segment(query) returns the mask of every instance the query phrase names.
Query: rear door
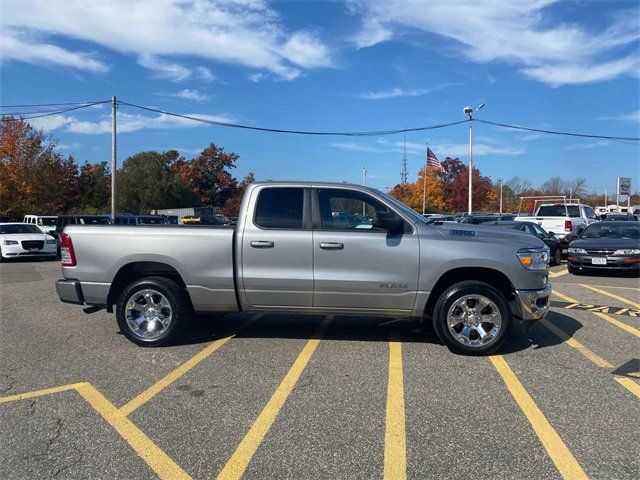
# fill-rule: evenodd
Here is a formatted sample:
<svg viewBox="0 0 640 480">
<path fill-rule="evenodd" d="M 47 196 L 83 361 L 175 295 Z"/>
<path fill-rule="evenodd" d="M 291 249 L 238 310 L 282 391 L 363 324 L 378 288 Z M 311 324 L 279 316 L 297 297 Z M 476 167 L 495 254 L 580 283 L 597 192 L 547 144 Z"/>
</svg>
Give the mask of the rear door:
<svg viewBox="0 0 640 480">
<path fill-rule="evenodd" d="M 377 211 L 392 211 L 391 207 L 384 204 L 369 194 L 360 191 L 343 188 L 319 188 L 313 191 L 314 211 L 313 251 L 314 259 L 314 307 L 344 309 L 354 309 L 376 312 L 396 312 L 413 310 L 418 284 L 420 246 L 417 232 L 407 222 L 405 232 L 395 233 L 374 229 L 372 225 L 373 214 Z"/>
<path fill-rule="evenodd" d="M 309 197 L 311 192 L 303 187 L 265 186 L 251 193 L 258 196 L 253 203 L 255 205 L 253 218 L 245 218 L 241 248 L 241 262 L 243 289 L 248 303 L 252 306 L 307 308 L 312 307 L 313 291 L 313 270 L 311 221 Z"/>
</svg>

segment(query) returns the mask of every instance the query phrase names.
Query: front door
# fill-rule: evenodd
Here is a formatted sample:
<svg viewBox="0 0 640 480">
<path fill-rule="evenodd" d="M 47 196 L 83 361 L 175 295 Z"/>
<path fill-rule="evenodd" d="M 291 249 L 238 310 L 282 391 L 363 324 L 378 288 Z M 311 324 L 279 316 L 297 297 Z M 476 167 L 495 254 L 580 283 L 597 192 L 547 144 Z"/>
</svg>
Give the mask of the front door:
<svg viewBox="0 0 640 480">
<path fill-rule="evenodd" d="M 342 188 L 319 188 L 313 192 L 316 216 L 313 234 L 314 278 L 314 307 L 323 307 L 345 309 L 363 309 L 373 311 L 409 311 L 413 309 L 416 297 L 419 268 L 419 239 L 413 228 L 407 224 L 404 232 L 392 233 L 375 229 L 371 226 L 375 211 L 393 211 L 390 207 L 364 192 Z"/>
<path fill-rule="evenodd" d="M 246 218 L 241 245 L 242 284 L 249 306 L 308 308 L 312 307 L 313 291 L 312 232 L 310 226 L 311 218 L 306 213 L 310 195 L 310 191 L 299 187 L 287 187 L 265 186 L 252 193 L 257 196 L 254 218 Z"/>
</svg>

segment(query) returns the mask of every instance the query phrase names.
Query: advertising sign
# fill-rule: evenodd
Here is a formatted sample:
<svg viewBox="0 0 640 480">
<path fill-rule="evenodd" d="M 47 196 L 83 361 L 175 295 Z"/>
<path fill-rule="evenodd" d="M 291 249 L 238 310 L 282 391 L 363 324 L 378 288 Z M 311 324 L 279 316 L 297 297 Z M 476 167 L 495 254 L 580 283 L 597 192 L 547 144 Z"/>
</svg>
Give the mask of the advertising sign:
<svg viewBox="0 0 640 480">
<path fill-rule="evenodd" d="M 618 177 L 617 188 L 618 192 L 618 195 L 630 195 L 631 193 L 631 178 L 625 177 Z"/>
</svg>

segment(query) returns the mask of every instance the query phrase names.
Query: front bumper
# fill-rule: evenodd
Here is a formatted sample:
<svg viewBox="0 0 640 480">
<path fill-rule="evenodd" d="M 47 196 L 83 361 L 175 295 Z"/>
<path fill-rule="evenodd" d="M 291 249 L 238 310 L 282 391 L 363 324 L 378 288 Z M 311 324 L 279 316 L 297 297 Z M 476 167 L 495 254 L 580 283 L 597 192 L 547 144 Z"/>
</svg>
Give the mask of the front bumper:
<svg viewBox="0 0 640 480">
<path fill-rule="evenodd" d="M 620 256 L 602 256 L 578 254 L 569 254 L 567 258 L 568 264 L 572 267 L 590 269 L 615 270 L 640 270 L 640 258 L 638 255 Z M 593 264 L 593 258 L 603 259 L 604 257 L 606 264 Z"/>
<path fill-rule="evenodd" d="M 2 256 L 6 258 L 31 257 L 50 256 L 55 256 L 57 253 L 57 248 L 55 244 L 44 244 L 43 249 L 35 249 L 31 250 L 23 248 L 21 244 L 2 245 Z"/>
<path fill-rule="evenodd" d="M 59 297 L 62 302 L 81 305 L 85 303 L 81 286 L 79 281 L 75 280 L 61 279 L 56 281 L 56 291 Z"/>
<path fill-rule="evenodd" d="M 543 289 L 537 290 L 515 290 L 515 298 L 511 303 L 511 308 L 514 315 L 523 320 L 537 320 L 545 317 L 549 310 L 549 298 L 552 291 L 552 287 L 549 282 Z"/>
</svg>

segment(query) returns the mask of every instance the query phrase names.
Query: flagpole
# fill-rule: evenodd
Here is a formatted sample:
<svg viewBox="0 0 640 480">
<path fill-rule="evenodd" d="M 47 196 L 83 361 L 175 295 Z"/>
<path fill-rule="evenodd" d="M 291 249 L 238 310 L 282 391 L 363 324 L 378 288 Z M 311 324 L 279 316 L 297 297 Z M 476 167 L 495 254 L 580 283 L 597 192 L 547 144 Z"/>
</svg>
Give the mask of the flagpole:
<svg viewBox="0 0 640 480">
<path fill-rule="evenodd" d="M 422 214 L 424 215 L 426 212 L 426 179 L 428 164 L 428 149 L 425 155 L 425 166 L 423 178 L 423 199 Z M 427 150 L 428 148 L 428 142 L 427 144 Z"/>
</svg>

